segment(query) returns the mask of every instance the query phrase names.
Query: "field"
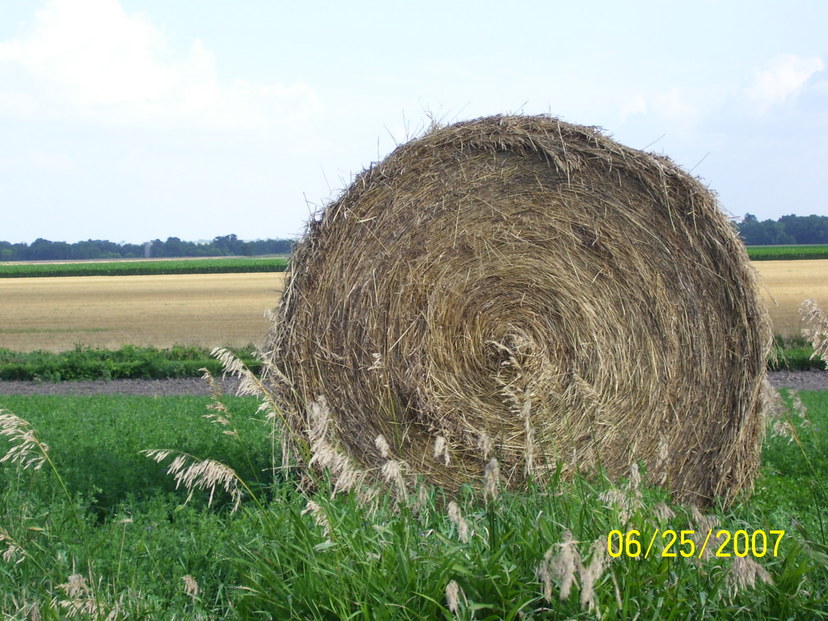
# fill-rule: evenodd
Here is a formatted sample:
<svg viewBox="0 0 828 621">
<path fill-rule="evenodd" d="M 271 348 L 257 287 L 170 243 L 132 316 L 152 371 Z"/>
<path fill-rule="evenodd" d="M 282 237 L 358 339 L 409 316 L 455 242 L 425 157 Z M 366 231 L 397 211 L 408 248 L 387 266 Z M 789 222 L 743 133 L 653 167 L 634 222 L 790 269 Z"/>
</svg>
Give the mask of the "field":
<svg viewBox="0 0 828 621">
<path fill-rule="evenodd" d="M 799 305 L 806 299 L 811 298 L 816 300 L 822 309 L 828 309 L 828 260 L 805 260 L 803 261 L 763 261 L 753 263 L 760 276 L 760 290 L 769 310 L 775 334 L 787 337 L 798 336 L 801 330 L 801 322 L 799 314 Z"/>
<path fill-rule="evenodd" d="M 750 246 L 747 247 L 748 256 L 754 261 L 828 259 L 828 245 L 823 244 L 819 245 L 784 245 Z"/>
<path fill-rule="evenodd" d="M 114 349 L 126 344 L 144 346 L 169 347 L 173 345 L 242 346 L 259 343 L 267 331 L 265 312 L 277 304 L 284 275 L 277 273 L 253 273 L 249 274 L 213 274 L 134 276 L 108 276 L 0 279 L 0 297 L 5 301 L 0 307 L 0 348 L 23 352 L 37 350 L 64 351 L 78 344 Z"/>
<path fill-rule="evenodd" d="M 29 443 L 23 460 L 0 463 L 0 615 L 9 619 L 111 618 L 226 619 L 402 619 L 635 618 L 758 619 L 828 618 L 828 534 L 824 523 L 828 466 L 825 426 L 828 422 L 828 391 L 802 391 L 778 423 L 797 438 L 769 435 L 764 451 L 763 470 L 752 498 L 704 515 L 671 503 L 663 491 L 633 479 L 612 484 L 600 476 L 581 477 L 571 484 L 556 482 L 527 494 L 494 493 L 487 499 L 467 488 L 453 497 L 426 487 L 365 498 L 353 493 L 336 495 L 325 478 L 304 479 L 280 467 L 279 438 L 270 439 L 271 424 L 256 413 L 256 398 L 223 398 L 223 411 L 204 409 L 212 402 L 204 397 L 44 396 L 0 396 L 0 406 L 25 418 L 33 427 L 7 418 L 0 430 L 18 424 L 18 436 L 0 437 L 0 459 L 11 447 Z M 180 490 L 164 471 L 175 453 L 158 465 L 139 451 L 165 447 L 197 456 L 187 463 L 232 467 L 227 489 L 243 491 L 239 510 L 219 479 L 201 488 L 183 483 Z M 718 533 L 717 554 L 683 532 L 681 542 L 669 543 L 672 530 L 705 534 L 709 530 L 730 533 L 741 543 L 724 546 Z M 202 419 L 204 413 L 220 414 L 225 421 Z M 32 469 L 45 454 L 50 458 L 38 471 Z M 687 558 L 691 544 L 698 557 Z"/>
<path fill-rule="evenodd" d="M 15 278 L 73 276 L 113 276 L 171 274 L 238 273 L 259 272 L 280 272 L 285 270 L 288 262 L 288 256 L 278 255 L 276 256 L 249 257 L 191 258 L 151 259 L 124 259 L 104 261 L 59 261 L 37 262 L 10 262 L 0 263 L 0 278 Z"/>
<path fill-rule="evenodd" d="M 271 256 L 192 258 L 133 259 L 74 261 L 0 262 L 0 278 L 17 278 L 71 276 L 114 276 L 170 274 L 248 273 L 253 272 L 281 272 L 287 269 L 289 256 L 284 255 Z M 828 245 L 794 245 L 790 246 L 751 246 L 747 248 L 748 256 L 755 261 L 779 261 L 828 259 Z"/>
<path fill-rule="evenodd" d="M 223 397 L 219 406 L 206 397 L 6 396 L 0 381 L 0 536 L 0 617 L 12 619 L 113 618 L 263 619 L 418 618 L 473 619 L 561 618 L 828 619 L 828 502 L 824 481 L 828 480 L 828 391 L 783 392 L 787 405 L 767 439 L 755 492 L 729 508 L 715 506 L 706 516 L 672 503 L 664 491 L 633 479 L 612 483 L 597 474 L 535 488 L 525 494 L 463 490 L 453 496 L 429 487 L 390 488 L 370 498 L 354 493 L 336 495 L 327 476 L 283 466 L 276 419 L 267 420 L 256 398 Z M 282 273 L 0 278 L 0 347 L 19 351 L 72 349 L 77 343 L 114 349 L 126 345 L 244 345 L 260 341 L 268 327 L 263 313 L 278 302 Z M 769 261 L 756 264 L 778 333 L 799 332 L 798 305 L 810 296 L 828 308 L 828 261 Z M 704 534 L 710 529 L 732 535 L 735 543 L 722 554 L 686 554 L 691 544 L 701 552 L 703 543 L 686 539 L 686 531 Z M 166 471 L 178 454 L 190 475 L 178 484 Z M 140 452 L 149 449 L 172 449 L 159 464 Z M 670 555 L 668 532 L 684 533 Z M 764 547 L 761 538 L 777 530 L 776 541 Z"/>
<path fill-rule="evenodd" d="M 114 349 L 126 344 L 169 348 L 173 344 L 240 347 L 260 343 L 267 329 L 264 312 L 276 306 L 284 277 L 282 273 L 239 273 L 235 274 L 186 274 L 172 275 L 0 278 L 0 297 L 5 301 L 0 307 L 0 348 L 24 352 L 36 350 L 65 351 L 78 344 Z M 815 298 L 823 308 L 828 308 L 828 260 L 766 261 L 754 263 L 761 277 L 763 296 L 768 304 L 776 333 L 787 337 L 799 335 L 800 330 L 799 306 L 805 298 Z"/>
</svg>

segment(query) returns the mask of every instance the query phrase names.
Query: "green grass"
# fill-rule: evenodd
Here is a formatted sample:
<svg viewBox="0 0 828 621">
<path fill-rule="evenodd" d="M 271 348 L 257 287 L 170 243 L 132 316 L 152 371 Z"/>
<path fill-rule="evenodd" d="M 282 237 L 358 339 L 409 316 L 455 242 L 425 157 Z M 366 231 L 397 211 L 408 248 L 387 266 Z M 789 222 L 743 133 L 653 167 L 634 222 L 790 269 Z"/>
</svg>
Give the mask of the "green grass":
<svg viewBox="0 0 828 621">
<path fill-rule="evenodd" d="M 200 369 L 206 368 L 213 374 L 221 372 L 221 364 L 212 356 L 208 348 L 193 346 L 176 346 L 166 349 L 149 347 L 126 346 L 116 350 L 95 349 L 80 345 L 71 350 L 57 353 L 42 351 L 22 353 L 0 348 L 0 381 L 47 381 L 51 382 L 85 380 L 136 379 L 156 379 L 190 377 L 197 377 L 201 375 Z M 255 348 L 251 346 L 233 350 L 253 371 L 260 371 L 261 363 L 255 359 Z"/>
<path fill-rule="evenodd" d="M 93 262 L 45 263 L 0 263 L 0 278 L 23 277 L 98 276 L 150 275 L 159 274 L 190 274 L 264 272 L 281 272 L 287 270 L 288 258 L 283 256 L 269 257 L 237 257 L 194 259 L 148 260 Z"/>
<path fill-rule="evenodd" d="M 820 357 L 815 357 L 813 345 L 802 337 L 787 337 L 775 336 L 772 350 L 767 369 L 774 371 L 778 370 L 793 371 L 826 370 L 826 362 Z"/>
<path fill-rule="evenodd" d="M 586 570 L 610 531 L 637 528 L 646 540 L 655 530 L 696 528 L 689 508 L 671 505 L 674 517 L 656 517 L 656 508 L 670 499 L 663 490 L 621 482 L 614 485 L 599 476 L 539 486 L 524 494 L 502 494 L 488 503 L 469 488 L 452 497 L 432 488 L 412 488 L 408 500 L 385 493 L 368 501 L 353 494 L 334 495 L 326 479 L 309 480 L 271 468 L 279 454 L 253 398 L 224 398 L 239 439 L 201 417 L 211 400 L 198 397 L 0 397 L 0 406 L 30 421 L 54 462 L 35 472 L 7 462 L 0 465 L 0 534 L 8 534 L 0 544 L 0 613 L 11 619 L 29 618 L 35 605 L 44 620 L 67 616 L 65 584 L 71 574 L 84 574 L 92 589 L 74 598 L 98 607 L 101 619 L 114 610 L 117 618 L 343 619 L 515 619 L 519 618 L 696 619 L 816 619 L 828 617 L 828 571 L 825 482 L 828 478 L 828 391 L 803 391 L 798 394 L 808 411 L 804 418 L 792 409 L 782 418 L 793 425 L 795 440 L 769 435 L 755 494 L 729 509 L 713 509 L 723 530 L 785 529 L 778 553 L 757 560 L 773 580 L 736 589 L 732 558 L 692 559 L 661 557 L 659 543 L 647 559 L 615 558 L 594 583 L 596 610 L 580 605 L 584 582 L 578 578 L 568 599 L 560 599 L 561 579 L 551 579 L 552 596 L 547 602 L 539 570 L 548 551 L 558 552 L 568 530 Z M 206 492 L 195 491 L 189 504 L 160 466 L 138 453 L 146 448 L 174 448 L 218 460 L 235 469 L 253 493 L 234 514 L 225 495 L 208 507 Z M 598 497 L 609 490 L 638 504 L 625 524 L 616 505 Z M 466 541 L 447 513 L 447 503 L 455 500 L 470 531 Z M 456 614 L 449 611 L 445 590 L 453 580 L 460 592 Z M 185 594 L 184 576 L 197 580 L 199 594 Z M 0 457 L 7 450 L 0 436 Z"/>
<path fill-rule="evenodd" d="M 764 260 L 795 260 L 818 259 L 828 259 L 828 245 L 778 245 L 756 246 L 747 246 L 747 252 L 750 259 L 755 261 Z"/>
<path fill-rule="evenodd" d="M 157 379 L 201 376 L 201 368 L 206 368 L 213 374 L 221 372 L 221 365 L 211 354 L 208 348 L 193 346 L 177 346 L 165 349 L 150 347 L 125 346 L 117 350 L 96 349 L 78 344 L 74 349 L 57 353 L 41 351 L 22 353 L 0 348 L 0 381 L 40 381 L 51 382 L 85 380 L 136 379 Z M 778 336 L 775 340 L 773 354 L 768 364 L 769 370 L 825 370 L 825 362 L 819 358 L 812 359 L 813 347 L 802 338 L 785 339 Z M 234 354 L 242 359 L 251 370 L 259 373 L 262 364 L 255 357 L 255 348 L 251 346 L 233 349 Z"/>
</svg>

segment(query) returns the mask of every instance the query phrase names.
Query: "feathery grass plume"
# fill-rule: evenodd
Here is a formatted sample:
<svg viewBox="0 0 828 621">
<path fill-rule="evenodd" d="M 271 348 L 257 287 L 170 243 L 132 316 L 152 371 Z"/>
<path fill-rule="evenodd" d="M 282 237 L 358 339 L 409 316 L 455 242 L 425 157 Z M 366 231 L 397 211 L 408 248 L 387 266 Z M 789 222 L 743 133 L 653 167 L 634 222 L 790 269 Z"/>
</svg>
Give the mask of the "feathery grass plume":
<svg viewBox="0 0 828 621">
<path fill-rule="evenodd" d="M 325 538 L 329 537 L 331 530 L 331 525 L 328 516 L 322 507 L 314 501 L 309 499 L 301 513 L 303 515 L 310 513 L 315 521 L 316 525 L 322 528 Z"/>
<path fill-rule="evenodd" d="M 543 596 L 546 601 L 551 603 L 553 595 L 553 582 L 557 582 L 559 586 L 559 596 L 561 600 L 568 600 L 572 587 L 575 582 L 577 570 L 581 562 L 577 548 L 570 531 L 566 530 L 563 534 L 563 541 L 550 547 L 547 551 L 542 562 L 536 570 L 536 574 L 543 586 Z"/>
<path fill-rule="evenodd" d="M 634 463 L 631 467 L 630 473 L 630 477 L 626 485 L 621 489 L 613 487 L 599 494 L 598 498 L 603 503 L 616 509 L 619 513 L 619 519 L 623 524 L 627 524 L 634 513 L 643 506 L 642 493 L 640 489 L 641 479 L 638 464 Z"/>
<path fill-rule="evenodd" d="M 17 564 L 22 563 L 25 557 L 22 550 L 8 532 L 2 527 L 0 527 L 0 545 L 5 545 L 6 548 L 1 555 L 4 562 Z"/>
<path fill-rule="evenodd" d="M 191 500 L 195 490 L 201 489 L 209 492 L 208 506 L 212 504 L 216 489 L 221 488 L 233 498 L 232 512 L 236 511 L 240 505 L 243 496 L 242 483 L 236 472 L 228 466 L 212 459 L 199 459 L 189 454 L 165 449 L 150 449 L 141 451 L 144 455 L 160 464 L 171 455 L 176 455 L 167 468 L 167 474 L 171 474 L 176 482 L 176 489 L 182 485 L 188 492 L 187 503 Z"/>
<path fill-rule="evenodd" d="M 787 439 L 789 443 L 792 442 L 794 437 L 792 423 L 788 418 L 789 410 L 779 393 L 769 382 L 765 382 L 763 389 L 763 398 L 766 404 L 765 412 L 765 416 L 770 425 L 770 432 L 772 436 L 783 437 Z"/>
<path fill-rule="evenodd" d="M 591 550 L 591 560 L 589 566 L 585 567 L 580 559 L 577 563 L 581 582 L 581 589 L 580 600 L 582 608 L 586 608 L 590 611 L 597 608 L 596 595 L 594 589 L 596 583 L 601 576 L 608 565 L 609 559 L 607 552 L 607 543 L 605 538 L 599 538 L 592 543 Z M 600 618 L 600 610 L 596 615 Z"/>
<path fill-rule="evenodd" d="M 429 490 L 424 483 L 420 482 L 417 489 L 417 496 L 414 500 L 411 506 L 412 512 L 419 515 L 423 513 L 429 506 Z"/>
<path fill-rule="evenodd" d="M 326 398 L 321 394 L 315 401 L 310 404 L 307 433 L 310 441 L 311 458 L 309 464 L 310 466 L 317 465 L 321 468 L 327 468 L 334 477 L 334 494 L 341 491 L 347 491 L 356 487 L 365 480 L 365 473 L 354 467 L 350 459 L 336 448 L 334 444 L 329 438 L 334 433 L 330 431 L 330 418 Z"/>
<path fill-rule="evenodd" d="M 531 478 L 535 469 L 535 430 L 531 420 L 531 393 L 527 387 L 522 410 L 522 417 L 524 421 L 524 473 L 527 478 Z"/>
<path fill-rule="evenodd" d="M 459 506 L 453 499 L 448 505 L 447 510 L 449 521 L 456 526 L 459 540 L 464 543 L 468 543 L 470 535 L 468 523 L 463 516 Z"/>
<path fill-rule="evenodd" d="M 675 517 L 675 513 L 667 504 L 663 502 L 658 502 L 653 508 L 653 513 L 657 520 L 662 522 L 667 521 Z"/>
<path fill-rule="evenodd" d="M 633 463 L 630 468 L 630 476 L 628 486 L 629 494 L 640 501 L 642 498 L 641 485 L 642 481 L 638 463 Z"/>
<path fill-rule="evenodd" d="M 291 450 L 300 455 L 307 455 L 308 448 L 306 440 L 301 431 L 288 424 L 286 413 L 277 401 L 270 384 L 266 384 L 249 369 L 242 360 L 226 348 L 217 347 L 211 350 L 211 355 L 221 362 L 225 374 L 238 378 L 239 382 L 236 391 L 236 396 L 253 396 L 261 398 L 263 402 L 258 411 L 266 413 L 267 419 L 279 427 L 282 448 L 282 463 L 283 469 L 289 467 Z M 277 369 L 269 369 L 269 375 L 275 378 L 280 384 L 289 384 L 289 380 Z M 259 352 L 257 356 L 263 360 L 263 355 Z"/>
<path fill-rule="evenodd" d="M 405 464 L 400 460 L 393 460 L 389 459 L 383 464 L 381 469 L 384 479 L 389 483 L 393 484 L 396 494 L 397 499 L 402 502 L 407 501 L 407 490 L 403 472 Z"/>
<path fill-rule="evenodd" d="M 485 430 L 479 430 L 477 446 L 481 450 L 483 459 L 488 461 L 489 456 L 492 452 L 494 448 L 494 443 L 486 432 Z"/>
<path fill-rule="evenodd" d="M 121 609 L 117 604 L 107 613 L 91 587 L 87 584 L 86 579 L 82 574 L 71 574 L 66 582 L 56 586 L 63 591 L 68 599 L 57 601 L 58 605 L 66 611 L 66 617 L 71 618 L 78 616 L 91 617 L 108 621 L 113 621 L 121 617 Z"/>
<path fill-rule="evenodd" d="M 749 556 L 742 557 L 736 556 L 733 560 L 727 575 L 727 582 L 731 598 L 741 591 L 754 588 L 758 580 L 765 584 L 773 584 L 772 578 L 765 568 Z"/>
<path fill-rule="evenodd" d="M 655 460 L 651 470 L 648 475 L 653 484 L 663 486 L 667 483 L 667 473 L 669 468 L 670 458 L 669 444 L 666 440 L 662 439 L 658 444 Z"/>
<path fill-rule="evenodd" d="M 383 435 L 378 435 L 375 441 L 375 445 L 380 452 L 381 456 L 387 460 L 389 457 L 390 448 L 387 441 Z"/>
<path fill-rule="evenodd" d="M 0 463 L 6 462 L 19 464 L 25 469 L 31 468 L 38 471 L 47 460 L 48 445 L 40 441 L 33 427 L 28 422 L 5 409 L 0 409 L 0 435 L 7 437 L 11 446 L 4 456 L 0 459 Z"/>
<path fill-rule="evenodd" d="M 465 602 L 465 595 L 455 580 L 451 580 L 447 585 L 445 591 L 447 607 L 452 614 L 457 614 L 459 609 L 461 598 Z"/>
<path fill-rule="evenodd" d="M 203 367 L 198 370 L 202 373 L 202 378 L 208 385 L 211 395 L 214 400 L 218 400 L 223 395 L 223 391 L 213 375 L 206 367 Z"/>
<path fill-rule="evenodd" d="M 694 504 L 691 508 L 691 516 L 695 525 L 691 524 L 693 533 L 691 537 L 697 550 L 701 550 L 707 538 L 709 532 L 714 530 L 718 526 L 720 522 L 718 517 L 712 514 L 704 515 Z M 704 550 L 701 560 L 707 560 L 713 556 L 715 546 L 708 545 Z"/>
<path fill-rule="evenodd" d="M 194 601 L 197 599 L 201 592 L 200 586 L 194 577 L 188 574 L 182 577 L 182 580 L 184 584 L 184 593 L 188 596 Z"/>
<path fill-rule="evenodd" d="M 797 414 L 801 421 L 806 425 L 810 423 L 807 414 L 807 408 L 801 400 L 798 390 L 792 388 L 789 392 L 793 411 Z"/>
<path fill-rule="evenodd" d="M 445 437 L 441 435 L 435 436 L 433 451 L 433 457 L 442 461 L 445 466 L 448 466 L 450 462 L 450 456 L 448 448 L 448 444 Z"/>
<path fill-rule="evenodd" d="M 806 324 L 802 331 L 803 336 L 810 342 L 814 350 L 811 359 L 820 358 L 828 364 L 828 315 L 822 310 L 814 299 L 807 299 L 800 305 L 800 312 Z"/>
<path fill-rule="evenodd" d="M 231 414 L 224 403 L 221 400 L 224 394 L 220 386 L 214 377 L 208 369 L 203 367 L 199 369 L 202 373 L 202 378 L 209 386 L 211 397 L 211 402 L 206 408 L 216 413 L 214 414 L 208 414 L 203 417 L 222 426 L 229 426 Z"/>
<path fill-rule="evenodd" d="M 487 501 L 496 499 L 499 492 L 500 474 L 499 463 L 496 458 L 492 458 L 487 464 L 484 469 L 484 483 L 483 487 L 484 495 Z"/>
</svg>

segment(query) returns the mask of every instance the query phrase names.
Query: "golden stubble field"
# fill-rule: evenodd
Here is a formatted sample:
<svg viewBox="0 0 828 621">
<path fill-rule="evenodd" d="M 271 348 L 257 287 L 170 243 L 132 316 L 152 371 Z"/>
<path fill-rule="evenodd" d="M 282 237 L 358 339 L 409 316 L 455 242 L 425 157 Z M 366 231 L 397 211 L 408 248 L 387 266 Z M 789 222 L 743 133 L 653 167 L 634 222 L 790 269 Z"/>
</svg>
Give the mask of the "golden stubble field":
<svg viewBox="0 0 828 621">
<path fill-rule="evenodd" d="M 815 299 L 822 309 L 828 312 L 828 260 L 809 260 L 807 261 L 757 261 L 753 263 L 760 276 L 760 291 L 769 311 L 774 328 L 774 333 L 786 336 L 800 335 L 802 326 L 801 318 L 799 314 L 799 305 L 807 298 Z"/>
<path fill-rule="evenodd" d="M 277 305 L 285 274 L 273 273 L 250 273 L 246 274 L 217 274 L 31 278 L 0 278 L 0 347 L 17 351 L 47 350 L 60 351 L 71 349 L 77 344 L 113 349 L 125 344 L 164 347 L 175 345 L 240 346 L 260 343 L 269 328 L 264 313 Z"/>
<path fill-rule="evenodd" d="M 272 273 L 238 274 L 35 278 L 28 279 L 0 278 L 0 347 L 17 351 L 47 350 L 61 351 L 73 348 L 76 344 L 115 349 L 125 344 L 167 347 L 174 345 L 239 346 L 260 344 L 268 328 L 265 312 L 277 304 L 284 278 L 284 274 Z M 799 304 L 806 298 L 815 298 L 823 309 L 828 309 L 828 260 L 811 261 L 766 261 L 753 263 L 759 272 L 763 297 L 768 305 L 776 334 L 790 336 L 800 333 Z"/>
</svg>

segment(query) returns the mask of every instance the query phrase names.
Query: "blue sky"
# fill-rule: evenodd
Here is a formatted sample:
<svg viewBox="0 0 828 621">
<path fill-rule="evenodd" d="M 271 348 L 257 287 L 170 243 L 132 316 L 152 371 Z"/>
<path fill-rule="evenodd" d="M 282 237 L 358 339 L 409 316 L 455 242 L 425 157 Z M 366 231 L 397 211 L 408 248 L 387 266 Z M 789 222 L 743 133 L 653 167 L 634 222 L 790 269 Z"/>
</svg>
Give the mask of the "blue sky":
<svg viewBox="0 0 828 621">
<path fill-rule="evenodd" d="M 743 1 L 739 0 L 527 2 L 330 2 L 111 0 L 2 0 L 0 19 L 0 202 L 4 215 L 0 239 L 10 241 L 103 239 L 136 242 L 172 236 L 195 241 L 233 233 L 246 240 L 300 235 L 311 212 L 338 194 L 356 173 L 426 127 L 432 118 L 445 123 L 497 113 L 550 113 L 573 123 L 599 126 L 624 144 L 668 155 L 715 190 L 725 211 L 738 218 L 749 212 L 764 220 L 790 213 L 828 215 L 828 3 L 822 0 Z"/>
</svg>

